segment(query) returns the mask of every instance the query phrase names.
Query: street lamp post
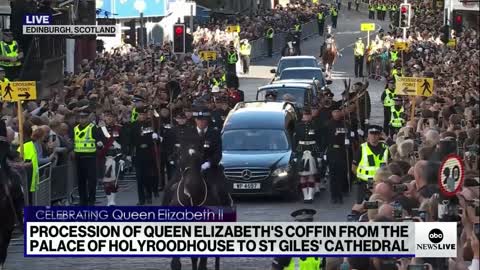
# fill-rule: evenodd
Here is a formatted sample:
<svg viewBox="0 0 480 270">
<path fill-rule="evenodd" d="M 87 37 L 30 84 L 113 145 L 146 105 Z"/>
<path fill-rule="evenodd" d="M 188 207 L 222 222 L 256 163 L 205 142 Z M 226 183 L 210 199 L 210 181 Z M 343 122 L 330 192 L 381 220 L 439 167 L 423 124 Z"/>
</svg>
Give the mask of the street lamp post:
<svg viewBox="0 0 480 270">
<path fill-rule="evenodd" d="M 144 0 L 136 0 L 134 4 L 134 8 L 140 13 L 140 23 L 139 44 L 141 48 L 144 48 L 145 44 L 144 43 L 143 21 L 143 12 L 145 9 L 146 8 L 146 4 Z"/>
</svg>

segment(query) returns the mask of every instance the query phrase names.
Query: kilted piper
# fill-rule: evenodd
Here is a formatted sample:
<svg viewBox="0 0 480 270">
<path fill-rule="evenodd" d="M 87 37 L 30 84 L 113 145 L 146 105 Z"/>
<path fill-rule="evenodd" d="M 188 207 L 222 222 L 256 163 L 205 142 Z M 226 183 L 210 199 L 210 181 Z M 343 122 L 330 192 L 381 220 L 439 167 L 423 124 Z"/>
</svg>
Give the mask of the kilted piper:
<svg viewBox="0 0 480 270">
<path fill-rule="evenodd" d="M 312 123 L 312 116 L 310 108 L 305 108 L 303 111 L 303 116 L 301 122 L 296 127 L 294 137 L 295 156 L 294 160 L 296 163 L 297 171 L 300 177 L 300 182 L 305 204 L 306 203 L 312 203 L 314 198 L 315 190 L 315 174 L 318 173 L 321 160 L 319 143 L 320 132 L 316 126 Z"/>
</svg>

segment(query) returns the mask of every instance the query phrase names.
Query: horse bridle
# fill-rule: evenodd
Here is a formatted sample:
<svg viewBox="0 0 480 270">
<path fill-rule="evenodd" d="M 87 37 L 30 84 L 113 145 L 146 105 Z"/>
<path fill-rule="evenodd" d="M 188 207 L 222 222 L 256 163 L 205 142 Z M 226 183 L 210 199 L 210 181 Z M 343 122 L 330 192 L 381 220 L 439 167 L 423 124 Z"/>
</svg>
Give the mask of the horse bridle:
<svg viewBox="0 0 480 270">
<path fill-rule="evenodd" d="M 205 193 L 204 197 L 202 201 L 199 205 L 194 205 L 193 199 L 190 193 L 186 193 L 184 189 L 184 192 L 182 192 L 190 198 L 191 207 L 192 206 L 203 206 L 203 205 L 206 201 L 208 194 L 208 187 L 205 180 L 203 176 L 201 176 L 201 178 L 205 188 Z M 177 199 L 179 203 L 181 206 L 185 206 L 182 202 L 180 198 L 180 188 L 181 184 L 184 179 L 184 176 L 185 172 L 192 168 L 189 167 L 187 167 L 182 171 L 181 176 L 181 178 L 178 185 L 177 186 Z"/>
</svg>

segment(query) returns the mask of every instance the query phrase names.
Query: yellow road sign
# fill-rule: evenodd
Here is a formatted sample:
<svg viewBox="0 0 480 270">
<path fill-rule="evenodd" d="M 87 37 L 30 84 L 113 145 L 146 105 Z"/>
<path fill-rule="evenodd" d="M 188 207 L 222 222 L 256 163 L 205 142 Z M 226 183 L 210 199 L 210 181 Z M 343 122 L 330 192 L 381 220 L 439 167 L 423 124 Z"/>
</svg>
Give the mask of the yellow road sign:
<svg viewBox="0 0 480 270">
<path fill-rule="evenodd" d="M 0 90 L 1 96 L 3 101 L 11 101 L 34 100 L 37 98 L 36 87 L 36 81 L 14 81 L 16 82 L 0 83 Z"/>
<path fill-rule="evenodd" d="M 395 94 L 399 95 L 420 96 L 424 96 L 428 97 L 432 95 L 433 91 L 433 78 L 413 77 L 397 77 L 396 82 L 396 87 Z"/>
<path fill-rule="evenodd" d="M 375 31 L 375 24 L 373 23 L 361 23 L 360 28 L 361 31 Z"/>
<path fill-rule="evenodd" d="M 240 31 L 240 25 L 230 25 L 228 26 L 226 31 L 229 32 L 235 32 L 239 33 Z"/>
<path fill-rule="evenodd" d="M 447 44 L 448 47 L 455 47 L 456 45 L 456 39 L 450 39 Z"/>
<path fill-rule="evenodd" d="M 407 49 L 408 46 L 406 42 L 398 41 L 397 40 L 394 44 L 394 46 L 395 50 L 399 51 L 403 51 Z"/>
<path fill-rule="evenodd" d="M 217 59 L 217 52 L 213 51 L 200 51 L 199 56 L 200 56 L 202 60 L 207 61 L 213 61 Z"/>
</svg>

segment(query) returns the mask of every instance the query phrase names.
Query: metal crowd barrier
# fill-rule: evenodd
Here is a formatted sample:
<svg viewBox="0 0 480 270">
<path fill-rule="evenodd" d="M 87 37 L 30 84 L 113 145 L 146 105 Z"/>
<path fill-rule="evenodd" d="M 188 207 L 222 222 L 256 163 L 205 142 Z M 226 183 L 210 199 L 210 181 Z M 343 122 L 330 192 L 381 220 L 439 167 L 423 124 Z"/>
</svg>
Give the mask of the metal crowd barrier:
<svg viewBox="0 0 480 270">
<path fill-rule="evenodd" d="M 33 193 L 33 197 L 31 205 L 38 206 L 47 206 L 51 205 L 51 183 L 52 167 L 52 163 L 50 162 L 39 167 L 39 183 L 36 192 Z"/>
</svg>

